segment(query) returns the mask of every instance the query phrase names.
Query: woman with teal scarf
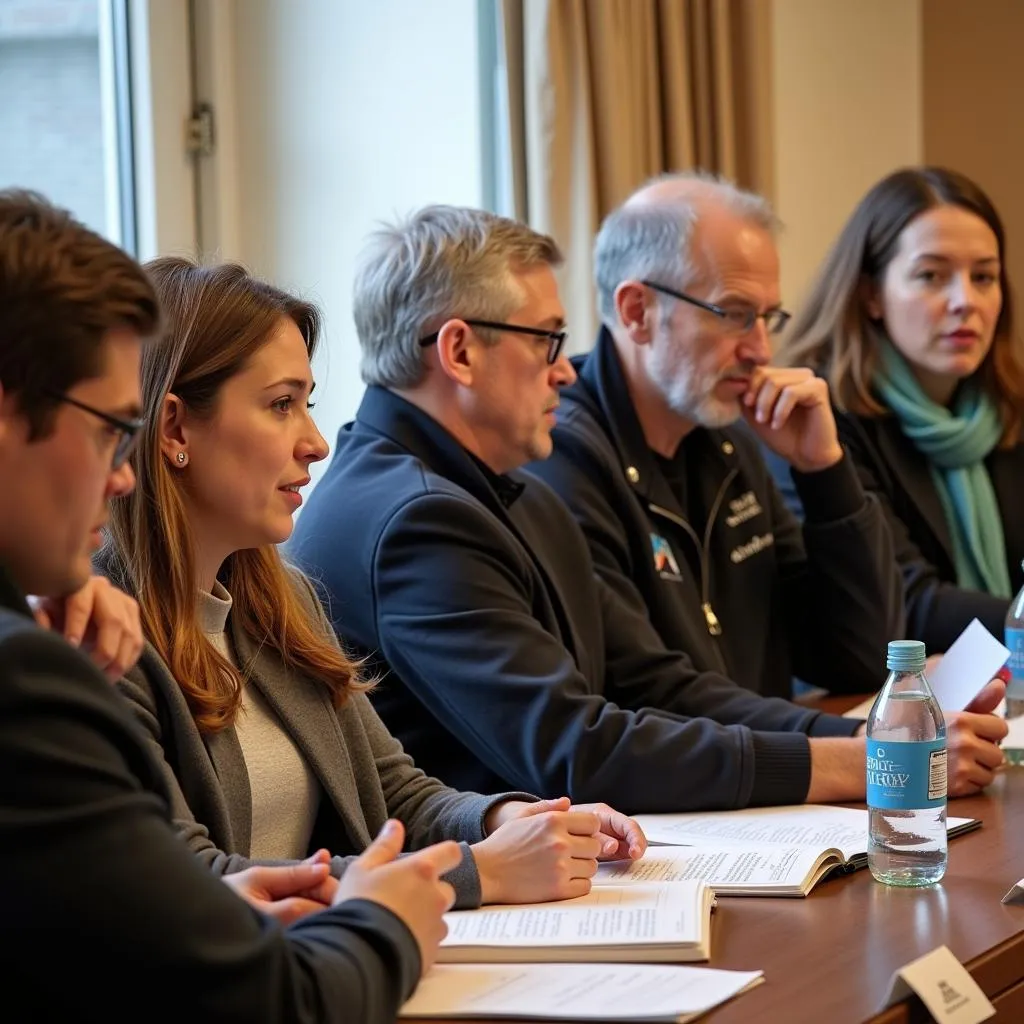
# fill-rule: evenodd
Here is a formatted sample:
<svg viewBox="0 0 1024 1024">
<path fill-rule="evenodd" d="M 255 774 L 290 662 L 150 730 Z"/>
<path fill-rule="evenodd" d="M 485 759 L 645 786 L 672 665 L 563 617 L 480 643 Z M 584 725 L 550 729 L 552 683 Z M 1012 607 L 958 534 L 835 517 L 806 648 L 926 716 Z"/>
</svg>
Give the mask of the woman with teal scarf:
<svg viewBox="0 0 1024 1024">
<path fill-rule="evenodd" d="M 877 496 L 886 512 L 903 574 L 909 637 L 923 640 L 930 651 L 944 651 L 975 616 L 1000 637 L 1010 598 L 1024 583 L 1024 348 L 1014 329 L 1002 223 L 991 201 L 972 180 L 942 167 L 899 170 L 875 185 L 861 201 L 839 236 L 777 359 L 785 365 L 810 365 L 830 382 L 842 442 L 857 466 L 866 489 Z M 792 496 L 781 467 L 773 467 L 786 495 Z"/>
</svg>

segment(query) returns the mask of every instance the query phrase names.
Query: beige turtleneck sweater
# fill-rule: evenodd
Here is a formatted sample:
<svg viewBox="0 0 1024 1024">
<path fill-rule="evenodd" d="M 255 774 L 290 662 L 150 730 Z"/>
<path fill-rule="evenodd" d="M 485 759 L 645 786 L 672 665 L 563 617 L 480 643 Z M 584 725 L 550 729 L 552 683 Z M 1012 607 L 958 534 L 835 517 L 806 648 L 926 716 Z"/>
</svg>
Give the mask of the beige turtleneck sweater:
<svg viewBox="0 0 1024 1024">
<path fill-rule="evenodd" d="M 248 771 L 252 802 L 251 859 L 300 859 L 306 856 L 321 796 L 319 782 L 279 719 L 256 687 L 247 687 L 233 728 L 239 741 Z M 236 662 L 226 627 L 233 599 L 218 581 L 212 594 L 200 590 L 198 611 L 201 628 L 220 653 L 232 663 Z"/>
</svg>

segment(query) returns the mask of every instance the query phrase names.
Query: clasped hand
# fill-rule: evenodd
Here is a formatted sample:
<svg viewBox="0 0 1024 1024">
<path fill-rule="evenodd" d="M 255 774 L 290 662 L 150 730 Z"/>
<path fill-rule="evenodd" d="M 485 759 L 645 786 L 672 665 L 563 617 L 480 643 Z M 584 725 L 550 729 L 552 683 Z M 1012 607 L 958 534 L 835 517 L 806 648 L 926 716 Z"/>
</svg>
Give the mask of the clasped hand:
<svg viewBox="0 0 1024 1024">
<path fill-rule="evenodd" d="M 421 970 L 424 974 L 435 961 L 438 948 L 447 931 L 443 915 L 454 904 L 455 892 L 441 877 L 459 865 L 463 855 L 459 845 L 449 840 L 401 857 L 405 833 L 401 823 L 390 819 L 367 849 L 350 864 L 339 881 L 329 875 L 329 852 L 321 849 L 301 863 L 283 866 L 257 866 L 223 877 L 223 881 L 251 905 L 285 925 L 314 912 L 352 900 L 367 900 L 387 909 L 404 923 L 419 947 Z"/>
<path fill-rule="evenodd" d="M 488 837 L 472 847 L 480 878 L 483 903 L 521 903 L 559 900 L 584 895 L 589 891 L 599 860 L 640 859 L 646 848 L 646 838 L 636 822 L 605 804 L 571 805 L 567 797 L 533 803 L 509 801 L 491 808 L 486 824 Z"/>
</svg>

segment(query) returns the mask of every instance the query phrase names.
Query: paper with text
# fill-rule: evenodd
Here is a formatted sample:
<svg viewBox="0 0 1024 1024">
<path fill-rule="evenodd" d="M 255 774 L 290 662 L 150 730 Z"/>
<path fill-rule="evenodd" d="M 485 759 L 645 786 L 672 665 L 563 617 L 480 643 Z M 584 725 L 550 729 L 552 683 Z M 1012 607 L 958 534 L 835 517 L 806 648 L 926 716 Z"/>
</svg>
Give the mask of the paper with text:
<svg viewBox="0 0 1024 1024">
<path fill-rule="evenodd" d="M 540 1018 L 574 1020 L 689 1021 L 763 981 L 762 971 L 738 972 L 705 968 L 657 965 L 590 964 L 440 964 L 433 967 L 400 1012 L 399 1017 Z"/>
<path fill-rule="evenodd" d="M 634 816 L 651 843 L 681 846 L 800 846 L 812 848 L 819 852 L 829 848 L 837 848 L 847 860 L 865 855 L 869 815 L 865 809 L 807 804 L 714 812 L 691 812 L 675 814 L 642 814 Z M 962 831 L 972 824 L 972 819 L 947 817 L 947 831 L 951 833 Z"/>
<path fill-rule="evenodd" d="M 659 958 L 654 951 L 661 950 L 661 959 L 707 959 L 706 940 L 713 890 L 699 881 L 669 885 L 596 886 L 588 895 L 569 900 L 518 906 L 489 906 L 467 911 L 455 911 L 444 915 L 449 931 L 441 945 L 440 960 L 447 962 L 472 962 L 498 959 L 551 961 L 556 959 L 589 960 L 611 950 L 621 954 L 619 959 L 642 960 Z"/>
<path fill-rule="evenodd" d="M 846 859 L 865 851 L 868 822 L 867 812 L 861 809 L 808 804 L 714 812 L 694 812 L 675 814 L 640 815 L 634 816 L 651 842 L 678 845 L 802 846 L 822 850 L 833 847 L 840 850 Z"/>
<path fill-rule="evenodd" d="M 996 1010 L 972 977 L 946 946 L 940 946 L 897 971 L 892 980 L 889 995 L 883 1009 L 905 999 L 913 992 L 920 998 L 934 1019 L 941 1024 L 976 1024 L 994 1015 Z"/>
<path fill-rule="evenodd" d="M 651 847 L 638 862 L 623 861 L 600 864 L 594 880 L 594 885 L 670 882 L 699 879 L 712 886 L 717 892 L 727 895 L 732 891 L 745 894 L 758 891 L 791 895 L 802 895 L 828 870 L 836 865 L 836 859 L 822 867 L 820 853 L 812 848 L 786 846 L 765 848 L 681 846 L 677 847 Z"/>
</svg>

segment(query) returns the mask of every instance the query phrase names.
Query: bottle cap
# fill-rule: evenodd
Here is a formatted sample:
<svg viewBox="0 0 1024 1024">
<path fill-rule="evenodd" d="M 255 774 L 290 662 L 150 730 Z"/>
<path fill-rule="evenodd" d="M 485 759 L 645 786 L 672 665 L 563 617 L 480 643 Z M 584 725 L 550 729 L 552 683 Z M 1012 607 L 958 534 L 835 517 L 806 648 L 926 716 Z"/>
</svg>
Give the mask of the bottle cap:
<svg viewBox="0 0 1024 1024">
<path fill-rule="evenodd" d="M 889 641 L 887 653 L 887 667 L 889 671 L 922 672 L 925 666 L 926 654 L 924 642 L 909 640 Z"/>
</svg>

